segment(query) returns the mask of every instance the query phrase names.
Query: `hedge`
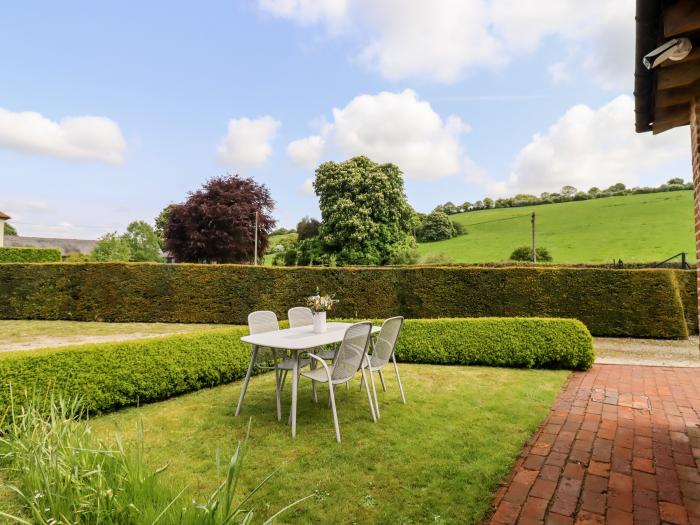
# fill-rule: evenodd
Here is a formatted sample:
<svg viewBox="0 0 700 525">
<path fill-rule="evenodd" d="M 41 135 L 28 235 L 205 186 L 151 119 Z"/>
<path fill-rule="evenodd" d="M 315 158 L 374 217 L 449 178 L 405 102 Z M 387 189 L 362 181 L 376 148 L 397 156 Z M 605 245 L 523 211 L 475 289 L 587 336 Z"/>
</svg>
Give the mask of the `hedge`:
<svg viewBox="0 0 700 525">
<path fill-rule="evenodd" d="M 333 293 L 341 300 L 332 316 L 381 318 L 399 314 L 409 318 L 471 317 L 555 317 L 580 319 L 594 335 L 663 338 L 683 338 L 689 334 L 688 321 L 696 314 L 686 276 L 695 273 L 675 270 L 631 270 L 548 268 L 401 267 L 383 268 L 290 268 L 219 265 L 126 263 L 81 263 L 77 264 L 0 265 L 0 319 L 64 319 L 121 322 L 167 322 L 244 324 L 250 311 L 270 308 L 283 318 L 288 308 L 299 304 L 319 286 L 323 292 Z"/>
<path fill-rule="evenodd" d="M 0 263 L 30 263 L 53 262 L 57 262 L 61 261 L 61 254 L 60 250 L 53 248 L 8 247 L 0 247 Z"/>
<path fill-rule="evenodd" d="M 92 344 L 46 350 L 0 353 L 0 421 L 9 403 L 10 384 L 14 392 L 58 393 L 83 397 L 86 407 L 92 411 L 103 412 L 126 406 L 160 400 L 180 394 L 241 379 L 246 373 L 251 348 L 239 340 L 241 336 L 247 334 L 247 327 L 235 327 L 200 333 L 112 343 Z M 590 333 L 579 321 L 564 319 L 521 319 L 488 318 L 470 319 L 406 320 L 397 351 L 397 358 L 403 362 L 465 365 L 472 364 L 511 367 L 585 369 L 591 366 L 594 358 Z"/>
</svg>

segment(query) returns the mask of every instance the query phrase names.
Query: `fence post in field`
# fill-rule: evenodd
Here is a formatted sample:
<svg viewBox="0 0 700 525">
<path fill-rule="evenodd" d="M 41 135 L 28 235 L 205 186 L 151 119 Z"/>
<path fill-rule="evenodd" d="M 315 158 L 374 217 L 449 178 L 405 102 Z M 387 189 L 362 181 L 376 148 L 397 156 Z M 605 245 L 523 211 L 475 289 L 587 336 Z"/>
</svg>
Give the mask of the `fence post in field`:
<svg viewBox="0 0 700 525">
<path fill-rule="evenodd" d="M 532 230 L 532 260 L 535 264 L 537 262 L 536 247 L 536 219 L 535 212 L 532 212 L 531 218 Z"/>
</svg>

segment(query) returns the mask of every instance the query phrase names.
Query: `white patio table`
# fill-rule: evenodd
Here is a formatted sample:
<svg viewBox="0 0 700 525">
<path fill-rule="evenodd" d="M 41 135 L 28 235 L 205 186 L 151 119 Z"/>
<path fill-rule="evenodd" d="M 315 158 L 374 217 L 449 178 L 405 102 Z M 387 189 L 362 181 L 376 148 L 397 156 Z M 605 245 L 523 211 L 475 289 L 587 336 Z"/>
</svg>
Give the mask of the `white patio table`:
<svg viewBox="0 0 700 525">
<path fill-rule="evenodd" d="M 296 418 L 298 387 L 299 365 L 301 356 L 304 352 L 317 347 L 342 342 L 346 330 L 353 323 L 339 322 L 326 322 L 326 332 L 317 334 L 313 332 L 313 325 L 293 328 L 278 330 L 241 337 L 241 341 L 252 344 L 251 360 L 242 387 L 235 415 L 239 415 L 242 407 L 249 382 L 254 367 L 256 355 L 259 347 L 267 347 L 279 350 L 290 350 L 294 355 L 292 377 L 291 428 L 292 437 L 296 437 Z M 277 402 L 277 417 L 281 420 L 281 409 L 278 397 Z M 373 334 L 381 331 L 379 327 L 373 326 L 372 330 Z"/>
</svg>

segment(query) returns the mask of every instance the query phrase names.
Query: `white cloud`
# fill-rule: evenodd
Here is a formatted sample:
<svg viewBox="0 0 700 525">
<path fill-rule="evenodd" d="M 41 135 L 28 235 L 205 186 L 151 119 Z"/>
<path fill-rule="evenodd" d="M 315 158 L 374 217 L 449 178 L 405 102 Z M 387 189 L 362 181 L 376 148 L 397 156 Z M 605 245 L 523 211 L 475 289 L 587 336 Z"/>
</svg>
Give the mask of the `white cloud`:
<svg viewBox="0 0 700 525">
<path fill-rule="evenodd" d="M 323 128 L 325 143 L 344 157 L 365 155 L 377 162 L 391 162 L 397 164 L 408 178 L 428 180 L 461 173 L 464 156 L 459 136 L 470 128 L 454 115 L 444 119 L 434 111 L 428 102 L 419 100 L 415 92 L 410 89 L 399 93 L 383 92 L 376 95 L 361 95 L 354 98 L 345 107 L 333 109 L 333 121 Z M 314 136 L 292 143 L 296 149 Z"/>
<path fill-rule="evenodd" d="M 315 181 L 311 178 L 306 178 L 302 186 L 302 193 L 306 195 L 312 196 L 315 195 L 314 187 L 313 186 L 313 181 Z"/>
<path fill-rule="evenodd" d="M 341 20 L 346 15 L 348 7 L 348 0 L 259 0 L 259 4 L 262 9 L 276 16 L 292 19 L 301 24 L 309 24 L 323 21 L 334 23 Z"/>
<path fill-rule="evenodd" d="M 302 139 L 296 140 L 288 144 L 287 149 L 288 154 L 295 164 L 308 168 L 313 168 L 317 166 L 324 153 L 325 147 L 325 139 L 319 135 L 314 135 Z"/>
<path fill-rule="evenodd" d="M 593 109 L 586 105 L 573 106 L 543 134 L 536 134 L 532 139 L 517 155 L 514 161 L 510 178 L 504 183 L 480 181 L 486 188 L 501 195 L 520 193 L 537 193 L 555 191 L 568 184 L 585 191 L 592 186 L 605 187 L 618 182 L 631 186 L 639 184 L 642 176 L 664 164 L 683 157 L 689 150 L 687 129 L 679 128 L 657 136 L 634 133 L 634 102 L 630 96 L 621 95 L 598 109 Z"/>
<path fill-rule="evenodd" d="M 394 80 L 427 75 L 440 82 L 453 82 L 467 67 L 478 66 L 492 67 L 505 63 L 505 58 L 501 51 L 501 45 L 489 31 L 487 6 L 484 1 L 444 0 L 437 2 L 428 2 L 424 0 L 393 0 L 375 1 L 369 0 L 363 3 L 362 11 L 372 34 L 369 42 L 360 53 L 360 59 L 385 77 Z"/>
<path fill-rule="evenodd" d="M 251 169 L 263 165 L 272 153 L 271 143 L 276 135 L 281 123 L 270 116 L 264 116 L 256 119 L 243 118 L 230 120 L 228 124 L 228 132 L 218 147 L 217 152 L 219 160 L 230 167 L 236 169 Z"/>
<path fill-rule="evenodd" d="M 13 112 L 0 107 L 0 147 L 24 152 L 52 156 L 72 160 L 93 160 L 113 164 L 123 163 L 126 144 L 119 127 L 115 122 L 105 117 L 89 116 L 66 117 L 57 122 L 51 120 L 36 112 Z"/>
<path fill-rule="evenodd" d="M 633 58 L 634 4 L 631 0 L 615 2 L 568 0 L 442 0 L 435 2 L 414 0 L 258 0 L 259 7 L 271 14 L 305 24 L 320 23 L 337 33 L 340 26 L 352 27 L 353 31 L 346 31 L 347 35 L 359 36 L 361 42 L 359 60 L 385 77 L 394 80 L 411 77 L 428 78 L 440 82 L 453 82 L 470 69 L 499 67 L 518 56 L 536 50 L 547 36 L 555 36 L 558 43 L 583 44 L 579 62 L 602 87 L 619 89 L 622 82 L 628 82 Z"/>
</svg>

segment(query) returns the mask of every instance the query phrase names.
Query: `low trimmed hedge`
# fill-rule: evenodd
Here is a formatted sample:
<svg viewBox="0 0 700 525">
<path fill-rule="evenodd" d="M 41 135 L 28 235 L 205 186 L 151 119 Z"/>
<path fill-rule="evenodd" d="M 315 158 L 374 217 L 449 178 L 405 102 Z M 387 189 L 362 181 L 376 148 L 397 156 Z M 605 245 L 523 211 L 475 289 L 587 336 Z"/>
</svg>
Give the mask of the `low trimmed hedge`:
<svg viewBox="0 0 700 525">
<path fill-rule="evenodd" d="M 0 264 L 0 319 L 58 319 L 121 322 L 167 322 L 244 324 L 251 310 L 269 309 L 284 317 L 288 308 L 299 304 L 318 287 L 340 299 L 333 316 L 350 318 L 383 318 L 395 315 L 418 319 L 452 317 L 551 317 L 580 319 L 594 335 L 658 338 L 685 338 L 689 333 L 689 322 L 696 312 L 691 286 L 683 285 L 694 272 L 671 270 L 631 270 L 546 268 L 402 267 L 380 268 L 292 268 L 218 265 L 128 263 Z"/>
<path fill-rule="evenodd" d="M 42 394 L 50 390 L 61 394 L 82 396 L 86 407 L 93 411 L 104 412 L 126 406 L 154 401 L 244 378 L 249 361 L 250 347 L 239 339 L 248 332 L 246 327 L 236 327 L 200 333 L 112 343 L 92 344 L 46 350 L 13 352 L 0 355 L 0 420 L 9 403 L 10 385 L 15 392 L 27 391 Z M 406 320 L 397 349 L 397 358 L 402 362 L 467 365 L 471 364 L 509 367 L 587 369 L 593 362 L 592 337 L 580 321 L 565 319 L 525 319 L 487 318 L 470 319 Z"/>
<path fill-rule="evenodd" d="M 0 247 L 0 263 L 24 263 L 61 262 L 61 254 L 60 250 L 53 248 L 10 247 Z"/>
<path fill-rule="evenodd" d="M 582 322 L 574 319 L 514 318 L 474 318 L 470 319 L 450 319 L 406 320 L 396 351 L 397 360 L 405 362 L 454 365 L 479 365 L 507 367 L 585 370 L 592 366 L 594 358 L 591 334 Z"/>
</svg>

